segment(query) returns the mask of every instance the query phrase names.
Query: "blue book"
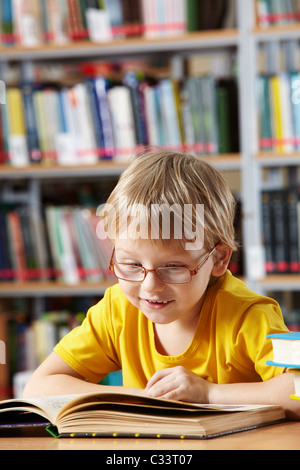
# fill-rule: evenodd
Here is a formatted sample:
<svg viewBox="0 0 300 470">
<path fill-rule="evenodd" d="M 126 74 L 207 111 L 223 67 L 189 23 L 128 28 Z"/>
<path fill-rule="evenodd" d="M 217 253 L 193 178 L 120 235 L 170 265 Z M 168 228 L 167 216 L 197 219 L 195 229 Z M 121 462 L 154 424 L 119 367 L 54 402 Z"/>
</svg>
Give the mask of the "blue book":
<svg viewBox="0 0 300 470">
<path fill-rule="evenodd" d="M 300 369 L 300 332 L 287 332 L 285 333 L 271 334 L 266 337 L 272 340 L 273 350 L 273 361 L 267 361 L 267 365 L 275 366 Z"/>
<path fill-rule="evenodd" d="M 29 83 L 24 83 L 22 86 L 22 92 L 24 107 L 25 117 L 27 136 L 27 141 L 29 152 L 30 161 L 33 163 L 40 163 L 42 159 L 42 154 L 40 149 L 38 136 L 37 125 L 37 120 L 34 107 L 33 99 L 33 95 L 35 88 L 33 84 Z"/>
<path fill-rule="evenodd" d="M 12 0 L 3 0 L 0 4 L 0 14 L 2 25 L 2 42 L 6 45 L 10 45 L 14 44 L 14 34 L 13 17 Z"/>
<path fill-rule="evenodd" d="M 104 150 L 104 142 L 102 126 L 100 111 L 99 107 L 97 103 L 97 95 L 95 87 L 95 79 L 88 79 L 86 80 L 89 103 L 92 115 L 93 128 L 97 146 L 99 159 L 101 158 Z"/>
</svg>

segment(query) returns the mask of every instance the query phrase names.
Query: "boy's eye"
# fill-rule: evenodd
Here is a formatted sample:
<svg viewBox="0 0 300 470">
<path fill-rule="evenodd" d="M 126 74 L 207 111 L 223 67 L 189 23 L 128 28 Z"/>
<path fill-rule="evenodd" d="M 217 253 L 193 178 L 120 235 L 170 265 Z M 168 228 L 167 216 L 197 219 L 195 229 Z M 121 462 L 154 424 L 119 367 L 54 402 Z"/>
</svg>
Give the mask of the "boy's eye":
<svg viewBox="0 0 300 470">
<path fill-rule="evenodd" d="M 177 268 L 186 268 L 186 266 L 184 265 L 170 264 L 168 264 L 164 267 Z"/>
</svg>

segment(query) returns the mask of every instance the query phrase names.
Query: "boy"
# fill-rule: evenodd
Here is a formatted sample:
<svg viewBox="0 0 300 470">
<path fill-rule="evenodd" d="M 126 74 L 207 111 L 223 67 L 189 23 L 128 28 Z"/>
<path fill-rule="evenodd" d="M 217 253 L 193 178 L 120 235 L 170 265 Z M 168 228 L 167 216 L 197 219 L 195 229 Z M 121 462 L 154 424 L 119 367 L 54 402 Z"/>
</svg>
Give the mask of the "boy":
<svg viewBox="0 0 300 470">
<path fill-rule="evenodd" d="M 233 197 L 221 175 L 211 166 L 195 156 L 167 151 L 153 151 L 137 158 L 123 174 L 102 211 L 102 219 L 107 235 L 114 247 L 110 267 L 120 282 L 107 290 L 103 299 L 90 309 L 82 326 L 69 333 L 56 347 L 54 351 L 37 370 L 27 384 L 24 396 L 33 396 L 99 391 L 98 382 L 110 372 L 122 369 L 124 387 L 152 396 L 200 403 L 267 404 L 282 404 L 290 417 L 300 418 L 299 404 L 288 397 L 294 391 L 292 374 L 284 374 L 284 369 L 267 366 L 266 361 L 272 359 L 272 343 L 265 338 L 267 334 L 287 331 L 279 306 L 275 301 L 252 292 L 227 270 L 232 251 L 236 249 L 233 224 L 235 206 Z"/>
</svg>

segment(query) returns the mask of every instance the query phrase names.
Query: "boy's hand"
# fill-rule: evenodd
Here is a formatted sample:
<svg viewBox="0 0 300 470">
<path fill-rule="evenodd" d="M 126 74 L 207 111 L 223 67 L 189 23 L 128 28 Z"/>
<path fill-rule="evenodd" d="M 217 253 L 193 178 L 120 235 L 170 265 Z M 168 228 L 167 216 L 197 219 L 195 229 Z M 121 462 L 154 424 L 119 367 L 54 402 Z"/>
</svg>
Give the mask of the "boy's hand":
<svg viewBox="0 0 300 470">
<path fill-rule="evenodd" d="M 200 403 L 204 404 L 209 403 L 209 389 L 212 384 L 198 376 L 192 372 L 180 366 L 171 368 L 161 370 L 155 373 L 149 381 L 145 389 L 146 394 L 152 397 L 169 399 L 173 400 Z"/>
</svg>

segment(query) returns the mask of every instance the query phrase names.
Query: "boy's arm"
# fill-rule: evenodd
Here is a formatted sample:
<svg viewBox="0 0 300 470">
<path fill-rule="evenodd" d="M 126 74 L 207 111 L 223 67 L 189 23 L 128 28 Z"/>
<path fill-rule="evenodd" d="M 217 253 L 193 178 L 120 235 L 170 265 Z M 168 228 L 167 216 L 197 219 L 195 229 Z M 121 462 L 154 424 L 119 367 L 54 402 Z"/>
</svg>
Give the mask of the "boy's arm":
<svg viewBox="0 0 300 470">
<path fill-rule="evenodd" d="M 294 378 L 292 373 L 284 373 L 280 375 L 264 382 L 254 383 L 227 384 L 213 385 L 210 390 L 210 400 L 211 404 L 215 400 L 227 404 L 231 403 L 240 404 L 261 404 L 280 405 L 285 409 L 287 417 L 290 419 L 300 420 L 300 402 L 296 400 L 291 399 L 290 395 L 294 393 Z"/>
<path fill-rule="evenodd" d="M 288 418 L 300 420 L 300 401 L 291 399 L 290 395 L 294 393 L 294 381 L 293 374 L 285 373 L 279 376 L 264 382 L 252 383 L 222 384 L 216 384 L 208 382 L 195 374 L 181 367 L 173 367 L 175 368 L 164 369 L 155 373 L 146 386 L 146 393 L 151 396 L 190 402 L 218 404 L 242 404 L 281 405 L 285 410 Z"/>
<path fill-rule="evenodd" d="M 89 383 L 73 369 L 53 351 L 49 356 L 37 369 L 33 374 L 27 383 L 23 393 L 24 398 L 43 396 L 60 395 L 67 394 L 86 393 L 95 391 L 99 391 L 99 386 L 95 384 Z"/>
<path fill-rule="evenodd" d="M 73 394 L 98 392 L 102 389 L 106 389 L 108 387 L 88 382 L 65 362 L 57 353 L 52 352 L 49 356 L 37 369 L 33 374 L 27 383 L 23 393 L 23 397 L 26 398 L 44 396 Z M 109 391 L 126 391 L 129 393 L 136 393 L 136 389 L 133 389 L 114 386 L 114 387 L 109 386 Z"/>
</svg>

